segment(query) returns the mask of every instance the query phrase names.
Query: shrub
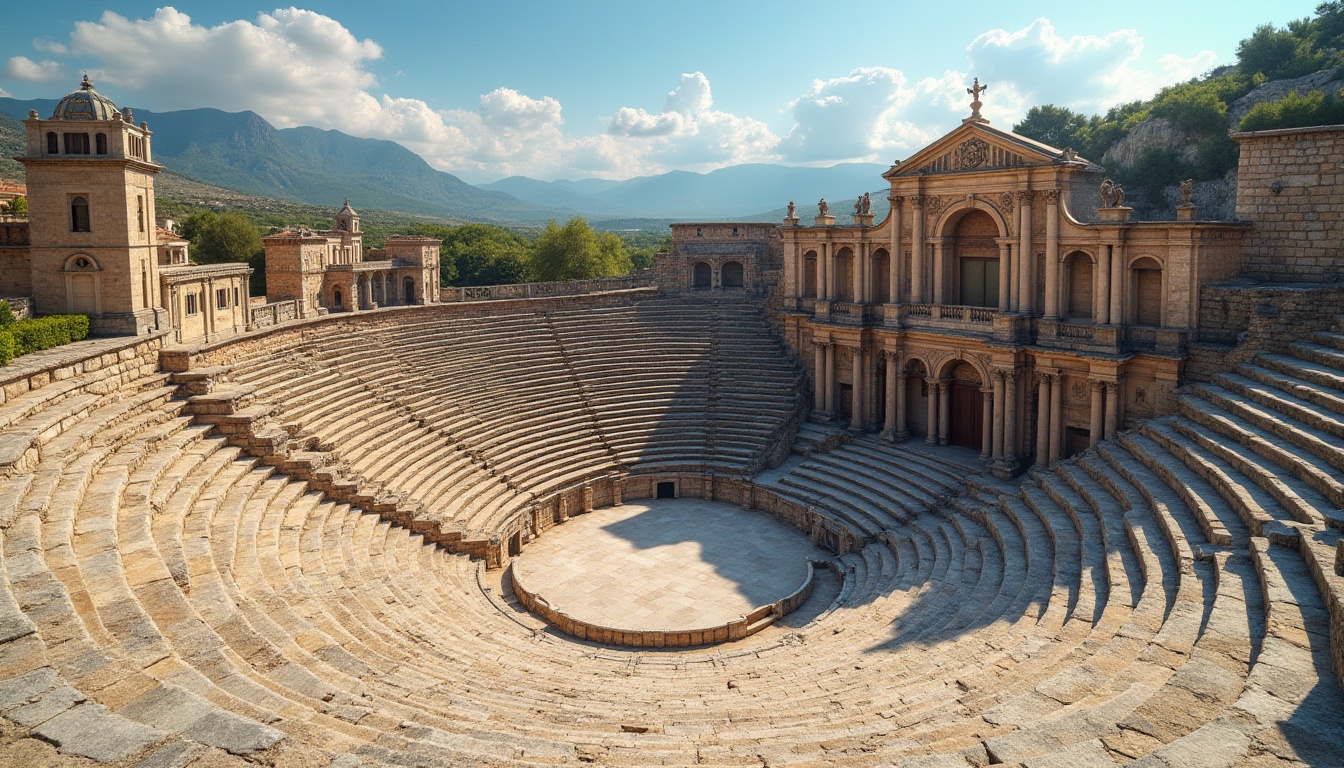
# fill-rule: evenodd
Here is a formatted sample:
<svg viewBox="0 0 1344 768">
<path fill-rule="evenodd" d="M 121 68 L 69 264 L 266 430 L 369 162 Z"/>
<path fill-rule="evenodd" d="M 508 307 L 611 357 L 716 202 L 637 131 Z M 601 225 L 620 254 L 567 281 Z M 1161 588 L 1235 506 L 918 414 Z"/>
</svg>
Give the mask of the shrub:
<svg viewBox="0 0 1344 768">
<path fill-rule="evenodd" d="M 1249 131 L 1339 124 L 1344 122 L 1344 101 L 1336 94 L 1313 90 L 1304 95 L 1291 90 L 1287 96 L 1277 102 L 1263 102 L 1256 104 L 1242 120 L 1240 130 Z"/>
<path fill-rule="evenodd" d="M 0 299 L 0 327 L 7 327 L 11 325 L 15 322 L 15 318 L 11 308 L 6 300 Z"/>
<path fill-rule="evenodd" d="M 87 338 L 89 331 L 89 318 L 84 315 L 53 315 L 17 321 L 0 331 L 0 336 L 9 341 L 0 340 L 0 357 L 9 356 L 2 362 L 7 363 L 14 357 L 67 344 Z"/>
<path fill-rule="evenodd" d="M 0 328 L 0 365 L 5 365 L 9 363 L 15 355 L 15 341 L 13 336 L 7 328 Z"/>
</svg>

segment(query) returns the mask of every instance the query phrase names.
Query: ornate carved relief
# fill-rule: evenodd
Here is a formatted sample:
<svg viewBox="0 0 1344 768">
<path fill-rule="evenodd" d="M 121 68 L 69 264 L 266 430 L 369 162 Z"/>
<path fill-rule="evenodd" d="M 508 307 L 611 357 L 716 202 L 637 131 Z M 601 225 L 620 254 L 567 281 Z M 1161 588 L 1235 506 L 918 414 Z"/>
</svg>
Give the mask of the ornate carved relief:
<svg viewBox="0 0 1344 768">
<path fill-rule="evenodd" d="M 984 164 L 988 157 L 989 145 L 980 138 L 974 137 L 961 143 L 956 149 L 954 155 L 954 168 L 959 169 L 970 169 L 978 167 Z"/>
<path fill-rule="evenodd" d="M 1005 214 L 1011 214 L 1014 209 L 1014 196 L 1012 192 L 1003 192 L 1000 196 L 1000 206 Z"/>
</svg>

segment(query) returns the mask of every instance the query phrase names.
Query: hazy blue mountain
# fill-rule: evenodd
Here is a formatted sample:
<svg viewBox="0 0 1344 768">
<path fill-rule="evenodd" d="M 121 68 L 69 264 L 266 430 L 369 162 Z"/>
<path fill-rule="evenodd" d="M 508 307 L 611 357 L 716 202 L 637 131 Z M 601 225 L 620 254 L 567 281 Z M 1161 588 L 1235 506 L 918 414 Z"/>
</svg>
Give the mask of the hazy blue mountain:
<svg viewBox="0 0 1344 768">
<path fill-rule="evenodd" d="M 481 186 L 487 190 L 504 191 L 532 204 L 576 209 L 587 216 L 634 215 L 691 219 L 755 219 L 764 211 L 783 210 L 789 200 L 795 200 L 801 210 L 821 198 L 853 200 L 859 193 L 885 187 L 880 175 L 889 167 L 878 164 L 848 163 L 825 168 L 795 167 L 766 164 L 740 164 L 705 173 L 678 171 L 597 185 L 566 181 L 544 182 L 524 177 L 512 177 Z"/>
<path fill-rule="evenodd" d="M 342 133 L 305 127 L 278 130 L 253 112 L 230 113 L 208 108 L 157 113 L 133 109 L 135 121 L 147 121 L 154 132 L 154 160 L 189 179 L 255 194 L 319 205 L 337 206 L 348 196 L 357 207 L 500 221 L 537 222 L 573 214 L 568 210 L 555 210 L 522 201 L 510 195 L 469 185 L 452 175 L 433 169 L 422 158 L 394 142 L 353 137 Z M 52 113 L 56 100 L 20 100 L 0 98 L 0 113 L 22 120 L 31 108 L 46 116 Z"/>
</svg>

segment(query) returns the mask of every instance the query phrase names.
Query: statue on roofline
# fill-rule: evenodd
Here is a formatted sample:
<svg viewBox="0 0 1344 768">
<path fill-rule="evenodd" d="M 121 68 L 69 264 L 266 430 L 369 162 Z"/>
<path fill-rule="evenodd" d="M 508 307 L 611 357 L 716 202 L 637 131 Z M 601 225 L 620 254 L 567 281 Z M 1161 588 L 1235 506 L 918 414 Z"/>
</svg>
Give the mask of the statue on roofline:
<svg viewBox="0 0 1344 768">
<path fill-rule="evenodd" d="M 1100 188 L 1101 208 L 1109 208 L 1113 207 L 1114 191 L 1115 186 L 1113 182 L 1110 178 L 1106 178 L 1101 183 Z"/>
<path fill-rule="evenodd" d="M 825 216 L 829 215 L 829 207 L 824 197 L 819 200 L 818 207 L 819 216 Z"/>
<path fill-rule="evenodd" d="M 1187 179 L 1180 182 L 1181 205 L 1192 205 L 1194 186 L 1193 179 Z"/>
<path fill-rule="evenodd" d="M 791 219 L 796 218 L 795 213 L 795 201 L 789 201 L 787 208 L 787 218 Z"/>
</svg>

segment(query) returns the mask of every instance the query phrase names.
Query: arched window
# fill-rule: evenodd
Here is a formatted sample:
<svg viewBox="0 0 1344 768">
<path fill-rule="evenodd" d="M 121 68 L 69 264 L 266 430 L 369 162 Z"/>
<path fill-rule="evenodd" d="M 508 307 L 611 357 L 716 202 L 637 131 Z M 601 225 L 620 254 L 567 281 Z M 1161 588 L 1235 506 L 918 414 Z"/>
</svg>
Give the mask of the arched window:
<svg viewBox="0 0 1344 768">
<path fill-rule="evenodd" d="M 95 150 L 97 155 L 105 155 L 108 153 L 107 134 L 100 133 L 95 136 Z"/>
<path fill-rule="evenodd" d="M 740 262 L 734 261 L 730 261 L 723 264 L 722 269 L 722 286 L 725 288 L 740 288 L 744 287 L 744 273 L 743 266 Z"/>
<path fill-rule="evenodd" d="M 78 232 L 90 232 L 90 218 L 89 205 L 86 197 L 80 196 L 76 196 L 71 199 L 70 205 L 71 219 L 71 231 Z"/>
<path fill-rule="evenodd" d="M 853 251 L 849 247 L 844 247 L 837 252 L 833 261 L 835 272 L 833 281 L 835 293 L 834 299 L 841 302 L 853 302 L 858 299 L 854 294 L 853 278 L 855 266 L 855 259 Z"/>
<path fill-rule="evenodd" d="M 816 251 L 808 251 L 804 256 L 804 273 L 802 277 L 803 288 L 802 295 L 808 298 L 817 298 L 818 294 L 818 274 L 817 267 L 818 263 Z"/>
<path fill-rule="evenodd" d="M 712 283 L 712 271 L 710 265 L 705 262 L 697 262 L 693 268 L 693 287 L 699 289 L 707 289 L 711 287 Z"/>
<path fill-rule="evenodd" d="M 1157 327 L 1162 325 L 1162 267 L 1155 259 L 1144 257 L 1135 261 L 1132 266 L 1133 321 L 1136 325 Z"/>
<path fill-rule="evenodd" d="M 49 132 L 46 134 L 47 154 L 52 155 L 59 154 L 59 143 L 57 135 L 55 132 Z"/>
<path fill-rule="evenodd" d="M 1000 263 L 998 249 L 995 239 L 999 233 L 998 226 L 990 215 L 981 210 L 971 210 L 958 220 L 953 231 L 957 273 L 958 303 L 965 306 L 997 307 L 999 302 Z"/>
<path fill-rule="evenodd" d="M 1085 252 L 1076 251 L 1068 255 L 1065 262 L 1067 286 L 1065 316 L 1071 319 L 1091 321 L 1093 317 L 1093 289 L 1094 271 L 1091 259 Z"/>
<path fill-rule="evenodd" d="M 339 287 L 333 289 L 333 305 L 337 308 L 343 308 L 343 294 Z"/>
</svg>

